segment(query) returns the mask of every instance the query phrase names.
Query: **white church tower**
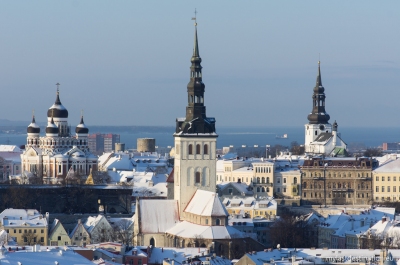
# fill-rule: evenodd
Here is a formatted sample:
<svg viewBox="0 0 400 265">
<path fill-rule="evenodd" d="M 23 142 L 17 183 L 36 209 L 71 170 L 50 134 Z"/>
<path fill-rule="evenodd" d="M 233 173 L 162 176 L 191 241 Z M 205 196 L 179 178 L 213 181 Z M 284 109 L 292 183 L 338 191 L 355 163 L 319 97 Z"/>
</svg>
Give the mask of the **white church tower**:
<svg viewBox="0 0 400 265">
<path fill-rule="evenodd" d="M 180 217 L 197 190 L 202 190 L 216 192 L 216 141 L 218 136 L 215 131 L 215 118 L 207 117 L 204 102 L 204 96 L 205 86 L 202 80 L 202 72 L 201 59 L 199 55 L 197 32 L 197 23 L 195 23 L 195 33 L 193 55 L 191 59 L 190 76 L 190 81 L 187 86 L 188 102 L 186 109 L 186 117 L 176 119 L 176 132 L 174 133 L 175 145 L 174 176 L 174 199 L 178 201 Z"/>
<path fill-rule="evenodd" d="M 305 125 L 305 153 L 314 153 L 314 150 L 311 150 L 312 148 L 311 144 L 316 140 L 321 133 L 332 133 L 332 125 L 328 122 L 330 118 L 329 114 L 325 110 L 325 97 L 324 88 L 322 84 L 320 66 L 320 62 L 318 62 L 318 73 L 316 81 L 316 85 L 313 90 L 314 92 L 312 98 L 313 105 L 312 112 L 308 116 L 309 123 Z"/>
</svg>

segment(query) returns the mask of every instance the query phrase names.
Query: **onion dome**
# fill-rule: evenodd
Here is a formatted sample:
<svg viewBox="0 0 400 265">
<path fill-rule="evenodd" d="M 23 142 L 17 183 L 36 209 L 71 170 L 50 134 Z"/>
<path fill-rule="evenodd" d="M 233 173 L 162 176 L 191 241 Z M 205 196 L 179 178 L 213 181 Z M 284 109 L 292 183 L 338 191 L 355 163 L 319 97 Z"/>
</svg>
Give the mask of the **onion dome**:
<svg viewBox="0 0 400 265">
<path fill-rule="evenodd" d="M 78 134 L 87 134 L 89 133 L 89 129 L 87 127 L 84 123 L 83 118 L 83 116 L 81 116 L 81 119 L 80 124 L 77 125 L 75 132 Z"/>
<path fill-rule="evenodd" d="M 55 103 L 48 109 L 47 116 L 48 118 L 52 117 L 57 118 L 68 118 L 68 111 L 62 104 L 59 97 L 59 91 L 58 89 L 59 83 L 57 83 L 57 94 Z"/>
<path fill-rule="evenodd" d="M 53 118 L 52 116 L 50 123 L 49 122 L 46 128 L 46 134 L 57 134 L 59 133 L 59 129 L 55 123 L 54 122 Z"/>
<path fill-rule="evenodd" d="M 39 134 L 40 132 L 40 127 L 36 124 L 35 120 L 35 116 L 33 116 L 32 121 L 29 125 L 27 129 L 27 133 L 30 134 Z"/>
</svg>

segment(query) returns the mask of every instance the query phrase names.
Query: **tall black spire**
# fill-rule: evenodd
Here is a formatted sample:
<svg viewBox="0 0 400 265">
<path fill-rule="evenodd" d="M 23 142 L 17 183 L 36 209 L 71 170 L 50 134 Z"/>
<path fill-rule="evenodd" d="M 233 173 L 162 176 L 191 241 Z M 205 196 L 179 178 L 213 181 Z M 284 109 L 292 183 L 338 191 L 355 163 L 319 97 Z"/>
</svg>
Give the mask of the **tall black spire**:
<svg viewBox="0 0 400 265">
<path fill-rule="evenodd" d="M 191 59 L 190 76 L 190 80 L 187 86 L 188 100 L 188 104 L 186 108 L 186 115 L 185 119 L 177 119 L 176 133 L 215 133 L 215 119 L 206 117 L 206 108 L 204 104 L 204 98 L 205 86 L 202 80 L 202 72 L 201 59 L 199 53 L 199 49 L 197 31 L 197 21 L 195 21 L 195 31 L 193 53 Z"/>
<path fill-rule="evenodd" d="M 313 106 L 312 111 L 308 116 L 309 123 L 312 124 L 328 124 L 330 117 L 328 113 L 326 113 L 325 108 L 325 99 L 326 97 L 324 92 L 324 88 L 322 85 L 321 73 L 320 68 L 320 61 L 318 61 L 318 73 L 316 81 L 316 85 L 313 90 L 314 92 L 312 98 L 313 102 Z"/>
</svg>

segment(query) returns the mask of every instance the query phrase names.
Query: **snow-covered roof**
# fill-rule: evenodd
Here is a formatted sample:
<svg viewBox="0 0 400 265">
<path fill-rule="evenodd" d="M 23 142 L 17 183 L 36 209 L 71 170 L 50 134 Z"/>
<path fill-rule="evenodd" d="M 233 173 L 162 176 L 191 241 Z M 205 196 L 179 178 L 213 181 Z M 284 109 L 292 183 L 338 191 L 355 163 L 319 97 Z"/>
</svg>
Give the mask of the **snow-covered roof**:
<svg viewBox="0 0 400 265">
<path fill-rule="evenodd" d="M 197 190 L 196 192 L 187 206 L 184 211 L 185 212 L 203 216 L 228 216 L 228 213 L 224 206 L 220 200 L 217 193 L 208 191 L 201 190 Z"/>
<path fill-rule="evenodd" d="M 139 219 L 141 223 L 140 225 L 142 233 L 163 233 L 175 225 L 179 220 L 178 203 L 174 200 L 161 200 L 143 199 L 139 201 Z"/>
<path fill-rule="evenodd" d="M 17 152 L 21 154 L 22 154 L 22 151 L 18 146 L 14 145 L 0 145 L 0 152 Z"/>
<path fill-rule="evenodd" d="M 81 255 L 70 250 L 65 251 L 64 249 L 47 247 L 41 247 L 42 251 L 32 252 L 32 247 L 26 247 L 26 250 L 22 251 L 18 251 L 9 253 L 7 252 L 5 256 L 0 255 L 0 264 L 17 264 L 42 265 L 66 264 L 73 265 L 78 265 L 93 264 L 93 263 Z"/>
<path fill-rule="evenodd" d="M 169 247 L 160 248 L 154 247 L 151 252 L 151 256 L 149 258 L 148 263 L 151 264 L 156 264 L 166 259 L 172 259 L 177 262 L 182 263 L 183 261 L 187 260 L 188 257 L 193 257 L 195 256 L 203 254 L 201 253 L 207 252 L 207 248 L 167 248 Z M 136 247 L 139 249 L 145 250 L 148 247 Z"/>
<path fill-rule="evenodd" d="M 194 238 L 199 237 L 205 239 L 228 239 L 241 237 L 245 237 L 242 232 L 230 226 L 214 226 L 200 225 L 192 223 L 185 221 L 177 224 L 171 228 L 166 231 L 166 233 L 177 236 L 185 238 Z"/>
<path fill-rule="evenodd" d="M 400 171 L 400 159 L 395 159 L 397 160 L 392 160 L 387 163 L 384 164 L 380 166 L 374 170 L 374 173 L 399 173 Z"/>
<path fill-rule="evenodd" d="M 250 195 L 254 193 L 252 191 L 248 189 L 249 187 L 246 183 L 240 182 L 224 182 L 217 185 L 220 189 L 222 191 L 229 187 L 233 187 L 234 188 L 239 192 L 246 195 Z"/>
<path fill-rule="evenodd" d="M 341 260 L 345 257 L 363 257 L 367 258 L 372 257 L 372 258 L 380 256 L 381 249 L 370 250 L 368 249 L 291 249 L 284 248 L 280 249 L 275 249 L 250 253 L 244 254 L 246 255 L 240 259 L 248 258 L 256 265 L 263 265 L 273 260 L 277 264 L 293 264 L 291 258 L 296 255 L 296 261 L 294 264 L 320 264 L 329 263 L 344 264 Z M 393 255 L 394 261 L 400 258 L 400 249 L 390 249 L 389 252 Z M 337 262 L 334 262 L 335 258 L 337 258 Z M 344 263 L 352 263 L 349 261 Z"/>
<path fill-rule="evenodd" d="M 10 209 L 5 209 L 4 211 L 0 213 L 0 219 L 2 219 L 7 216 L 8 220 L 26 220 L 39 219 L 43 217 L 37 210 L 33 209 L 18 209 L 8 208 Z"/>
</svg>

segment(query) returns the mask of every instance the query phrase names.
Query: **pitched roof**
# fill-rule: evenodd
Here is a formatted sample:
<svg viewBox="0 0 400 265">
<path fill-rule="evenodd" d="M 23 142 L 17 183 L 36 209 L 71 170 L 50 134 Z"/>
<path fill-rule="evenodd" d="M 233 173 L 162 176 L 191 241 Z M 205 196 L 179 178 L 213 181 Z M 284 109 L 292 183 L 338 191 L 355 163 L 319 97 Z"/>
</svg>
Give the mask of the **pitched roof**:
<svg viewBox="0 0 400 265">
<path fill-rule="evenodd" d="M 149 200 L 143 199 L 139 201 L 139 216 L 141 231 L 143 233 L 163 233 L 167 230 L 174 226 L 179 221 L 179 217 L 178 204 L 176 200 Z"/>
<path fill-rule="evenodd" d="M 193 238 L 200 237 L 204 239 L 227 239 L 236 238 L 240 237 L 241 238 L 245 237 L 242 232 L 236 229 L 231 226 L 212 226 L 200 225 L 192 223 L 185 221 L 183 221 L 166 231 L 166 233 L 185 238 Z"/>
<path fill-rule="evenodd" d="M 229 214 L 220 200 L 218 196 L 215 192 L 206 191 L 202 190 L 197 190 L 196 192 L 187 206 L 184 211 L 190 213 L 203 216 L 228 216 Z"/>
</svg>

